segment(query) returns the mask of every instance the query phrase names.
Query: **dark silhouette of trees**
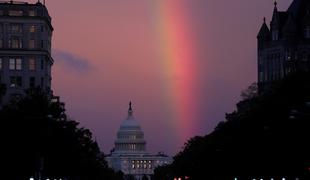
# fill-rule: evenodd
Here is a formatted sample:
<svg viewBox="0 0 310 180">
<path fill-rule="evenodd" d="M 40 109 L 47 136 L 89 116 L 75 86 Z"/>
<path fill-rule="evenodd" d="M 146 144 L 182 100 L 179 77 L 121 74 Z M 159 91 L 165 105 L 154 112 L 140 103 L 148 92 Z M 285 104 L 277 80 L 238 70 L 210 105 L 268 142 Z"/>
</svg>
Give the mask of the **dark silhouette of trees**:
<svg viewBox="0 0 310 180">
<path fill-rule="evenodd" d="M 157 180 L 169 180 L 174 179 L 174 175 L 172 170 L 172 166 L 170 165 L 163 165 L 165 166 L 160 166 L 156 168 L 155 167 L 154 174 L 154 179 Z"/>
<path fill-rule="evenodd" d="M 149 180 L 147 176 L 145 175 L 143 175 L 142 180 Z"/>
<path fill-rule="evenodd" d="M 0 104 L 2 101 L 2 99 L 6 92 L 6 85 L 4 84 L 0 84 Z"/>
<path fill-rule="evenodd" d="M 203 137 L 194 137 L 187 142 L 182 151 L 175 156 L 173 164 L 156 169 L 155 174 L 155 179 L 164 179 L 167 177 L 183 177 L 187 176 L 191 179 L 225 180 L 238 177 L 238 179 L 261 178 L 292 178 L 309 179 L 310 155 L 310 147 L 307 142 L 310 140 L 310 73 L 302 72 L 291 75 L 284 80 L 274 84 L 270 91 L 258 94 L 256 88 L 247 90 L 245 98 L 237 104 L 237 110 L 226 115 L 226 120 L 221 122 L 212 133 Z"/>
<path fill-rule="evenodd" d="M 243 100 L 247 99 L 251 99 L 257 97 L 258 95 L 258 88 L 257 83 L 252 83 L 248 88 L 241 92 L 241 96 Z"/>
<path fill-rule="evenodd" d="M 116 174 L 110 169 L 104 159 L 104 154 L 100 152 L 98 145 L 92 138 L 92 134 L 89 130 L 79 126 L 78 122 L 68 119 L 65 113 L 63 103 L 52 99 L 39 89 L 33 89 L 28 91 L 26 96 L 19 101 L 13 102 L 6 106 L 0 111 L 1 129 L 2 144 L 1 146 L 4 151 L 1 161 L 2 165 L 2 177 L 10 177 L 7 179 L 17 180 L 28 179 L 31 177 L 40 177 L 59 178 L 71 180 L 84 180 L 121 179 L 122 175 Z"/>
<path fill-rule="evenodd" d="M 131 180 L 135 180 L 135 177 L 132 175 L 127 175 L 127 178 L 125 179 Z"/>
</svg>

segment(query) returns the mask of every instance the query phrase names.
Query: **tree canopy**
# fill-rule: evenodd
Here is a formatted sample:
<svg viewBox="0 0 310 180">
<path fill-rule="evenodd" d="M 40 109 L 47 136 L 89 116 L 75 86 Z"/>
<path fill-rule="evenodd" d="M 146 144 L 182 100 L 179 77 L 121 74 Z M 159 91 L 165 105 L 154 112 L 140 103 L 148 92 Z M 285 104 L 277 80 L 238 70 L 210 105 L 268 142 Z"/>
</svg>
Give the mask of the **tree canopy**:
<svg viewBox="0 0 310 180">
<path fill-rule="evenodd" d="M 39 89 L 28 90 L 26 96 L 18 101 L 12 102 L 0 110 L 2 146 L 4 150 L 2 161 L 3 165 L 2 168 L 5 175 L 15 180 L 28 179 L 35 176 L 47 177 L 51 179 L 55 178 L 59 178 L 71 180 L 85 180 L 120 179 L 121 175 L 117 175 L 108 167 L 103 154 L 100 150 L 97 143 L 93 140 L 91 131 L 80 126 L 78 122 L 68 119 L 66 115 L 63 103 L 56 101 Z"/>
<path fill-rule="evenodd" d="M 257 89 L 252 86 L 243 95 L 244 99 L 237 104 L 237 110 L 226 115 L 226 120 L 221 122 L 212 133 L 202 137 L 194 137 L 187 142 L 182 151 L 175 155 L 173 165 L 157 168 L 155 176 L 158 179 L 170 179 L 174 177 L 190 177 L 190 179 L 199 179 L 204 176 L 204 179 L 217 180 L 233 179 L 234 177 L 247 178 L 276 178 L 284 177 L 309 179 L 310 155 L 310 147 L 307 142 L 310 140 L 310 73 L 301 72 L 290 76 L 280 82 L 275 83 L 269 91 L 257 94 Z"/>
</svg>

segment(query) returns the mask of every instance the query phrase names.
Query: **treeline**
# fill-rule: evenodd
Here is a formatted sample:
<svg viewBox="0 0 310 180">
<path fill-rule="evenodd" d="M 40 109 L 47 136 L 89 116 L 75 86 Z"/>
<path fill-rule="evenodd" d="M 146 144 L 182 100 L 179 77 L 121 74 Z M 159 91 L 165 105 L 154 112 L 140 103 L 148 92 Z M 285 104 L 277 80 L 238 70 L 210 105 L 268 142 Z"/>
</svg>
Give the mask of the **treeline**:
<svg viewBox="0 0 310 180">
<path fill-rule="evenodd" d="M 225 115 L 227 120 L 220 122 L 211 134 L 201 137 L 194 137 L 185 144 L 184 149 L 175 156 L 173 164 L 156 169 L 155 177 L 160 180 L 171 179 L 175 177 L 180 177 L 190 179 L 226 180 L 235 178 L 242 179 L 268 179 L 272 178 L 276 179 L 289 178 L 309 179 L 310 165 L 310 147 L 308 143 L 310 138 L 310 73 L 301 72 L 303 73 L 293 74 L 282 81 L 274 84 L 269 90 L 259 94 L 254 85 L 242 93 L 244 99 L 237 104 L 237 111 Z"/>
<path fill-rule="evenodd" d="M 99 180 L 108 179 L 113 180 L 122 179 L 122 174 L 117 174 L 107 167 L 107 163 L 104 158 L 104 154 L 100 151 L 97 142 L 93 140 L 91 132 L 87 129 L 80 127 L 78 122 L 67 118 L 63 104 L 48 97 L 44 92 L 39 89 L 28 90 L 26 96 L 19 100 L 14 101 L 0 110 L 1 130 L 1 148 L 3 151 L 1 161 L 1 179 L 22 180 L 27 180 L 31 177 L 40 177 L 52 179 L 57 178 L 72 180 Z"/>
</svg>

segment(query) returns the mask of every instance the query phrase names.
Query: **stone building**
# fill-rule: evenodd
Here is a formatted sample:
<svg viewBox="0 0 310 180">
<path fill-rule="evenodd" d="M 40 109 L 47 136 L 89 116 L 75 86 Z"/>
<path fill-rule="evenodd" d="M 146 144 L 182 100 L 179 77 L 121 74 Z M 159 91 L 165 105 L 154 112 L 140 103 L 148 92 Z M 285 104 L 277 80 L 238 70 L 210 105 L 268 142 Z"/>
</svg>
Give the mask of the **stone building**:
<svg viewBox="0 0 310 180">
<path fill-rule="evenodd" d="M 166 155 L 162 153 L 158 153 L 157 155 L 151 155 L 147 152 L 146 147 L 146 142 L 144 139 L 144 133 L 141 128 L 137 120 L 134 118 L 131 103 L 130 104 L 128 112 L 128 116 L 125 121 L 123 121 L 117 133 L 117 138 L 115 142 L 115 146 L 110 155 L 107 156 L 106 159 L 110 167 L 117 171 L 121 171 L 124 173 L 125 179 L 129 179 L 133 177 L 137 180 L 141 180 L 146 177 L 150 180 L 154 173 L 154 169 L 158 166 L 172 163 L 172 159 Z"/>
<path fill-rule="evenodd" d="M 13 98 L 18 98 L 24 94 L 25 90 L 30 88 L 39 87 L 48 92 L 51 92 L 51 68 L 53 64 L 53 59 L 51 55 L 51 45 L 53 28 L 51 22 L 51 18 L 45 5 L 38 1 L 37 3 L 31 4 L 26 2 L 2 1 L 0 3 L 0 80 L 1 88 L 6 90 L 3 97 L 1 100 L 0 105 L 7 102 Z"/>
<path fill-rule="evenodd" d="M 277 2 L 275 2 L 272 19 L 268 28 L 265 18 L 262 26 L 257 36 L 258 44 L 258 85 L 261 90 L 265 89 L 274 81 L 280 80 L 288 74 L 292 72 L 305 70 L 308 71 L 310 67 L 310 0 L 294 0 L 286 11 L 279 11 L 277 7 Z"/>
</svg>

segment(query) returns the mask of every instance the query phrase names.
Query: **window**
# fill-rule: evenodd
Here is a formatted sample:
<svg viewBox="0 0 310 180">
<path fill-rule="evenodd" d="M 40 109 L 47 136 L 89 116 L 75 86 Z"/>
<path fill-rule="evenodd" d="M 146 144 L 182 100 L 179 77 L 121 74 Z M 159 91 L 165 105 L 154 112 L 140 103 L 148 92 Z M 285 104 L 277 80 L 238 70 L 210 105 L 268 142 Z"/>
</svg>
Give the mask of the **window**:
<svg viewBox="0 0 310 180">
<path fill-rule="evenodd" d="M 0 71 L 2 68 L 2 58 L 0 58 Z"/>
<path fill-rule="evenodd" d="M 45 26 L 41 25 L 41 32 L 44 32 L 44 27 Z"/>
<path fill-rule="evenodd" d="M 41 48 L 44 48 L 44 42 L 45 41 L 41 40 Z"/>
<path fill-rule="evenodd" d="M 41 70 L 45 69 L 44 68 L 44 61 L 45 60 L 41 59 Z"/>
<path fill-rule="evenodd" d="M 11 70 L 15 70 L 16 65 L 15 60 L 16 59 L 10 59 L 9 63 L 10 61 L 9 68 Z"/>
<path fill-rule="evenodd" d="M 3 10 L 0 10 L 0 16 L 3 16 L 4 12 L 3 14 Z"/>
<path fill-rule="evenodd" d="M 10 79 L 10 87 L 21 87 L 22 85 L 22 77 L 20 76 L 11 76 Z"/>
<path fill-rule="evenodd" d="M 4 32 L 3 31 L 3 24 L 0 24 L 0 33 Z"/>
<path fill-rule="evenodd" d="M 148 161 L 149 170 L 150 169 L 152 168 L 152 164 L 151 161 Z"/>
<path fill-rule="evenodd" d="M 22 33 L 22 25 L 20 24 L 11 24 L 11 32 L 14 33 Z"/>
<path fill-rule="evenodd" d="M 41 77 L 41 88 L 44 87 L 44 79 L 45 78 Z"/>
<path fill-rule="evenodd" d="M 29 16 L 35 16 L 35 11 L 34 10 L 30 10 L 29 12 Z"/>
<path fill-rule="evenodd" d="M 29 86 L 30 88 L 34 88 L 35 86 L 35 77 L 30 77 L 29 82 Z"/>
<path fill-rule="evenodd" d="M 23 38 L 19 37 L 12 36 L 10 40 L 9 39 L 9 44 L 10 48 L 22 48 L 22 39 Z"/>
<path fill-rule="evenodd" d="M 131 150 L 135 150 L 136 149 L 136 145 L 134 144 L 129 144 L 129 149 Z"/>
<path fill-rule="evenodd" d="M 49 39 L 47 42 L 47 48 L 50 52 L 51 48 L 51 41 Z"/>
<path fill-rule="evenodd" d="M 29 32 L 32 33 L 36 32 L 36 28 L 35 25 L 31 25 L 29 29 Z"/>
<path fill-rule="evenodd" d="M 132 140 L 136 139 L 136 136 L 135 135 L 129 135 L 129 139 L 134 139 Z"/>
<path fill-rule="evenodd" d="M 0 38 L 0 48 L 3 48 L 3 40 L 4 39 Z"/>
<path fill-rule="evenodd" d="M 34 71 L 36 67 L 36 65 L 35 58 L 29 58 L 29 70 Z"/>
<path fill-rule="evenodd" d="M 306 26 L 304 30 L 304 36 L 306 39 L 310 39 L 310 26 Z"/>
<path fill-rule="evenodd" d="M 265 81 L 264 80 L 264 72 L 259 72 L 259 82 Z"/>
<path fill-rule="evenodd" d="M 23 11 L 21 10 L 10 10 L 9 12 L 9 16 L 23 16 Z"/>
<path fill-rule="evenodd" d="M 29 45 L 28 45 L 30 49 L 34 49 L 35 47 L 35 40 L 34 39 L 30 39 L 29 41 Z"/>
<path fill-rule="evenodd" d="M 9 69 L 12 70 L 21 70 L 22 68 L 22 62 L 21 58 L 10 58 L 9 62 L 10 64 L 9 65 Z"/>
<path fill-rule="evenodd" d="M 16 68 L 17 70 L 21 70 L 22 68 L 22 60 L 20 59 L 15 59 L 16 61 Z"/>
<path fill-rule="evenodd" d="M 274 30 L 272 33 L 272 40 L 276 41 L 277 40 L 279 39 L 279 31 L 278 30 Z"/>
<path fill-rule="evenodd" d="M 132 161 L 132 169 L 133 169 L 137 168 L 135 166 L 135 161 Z"/>
</svg>

